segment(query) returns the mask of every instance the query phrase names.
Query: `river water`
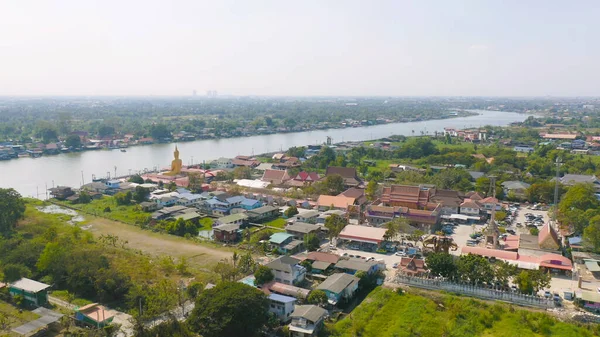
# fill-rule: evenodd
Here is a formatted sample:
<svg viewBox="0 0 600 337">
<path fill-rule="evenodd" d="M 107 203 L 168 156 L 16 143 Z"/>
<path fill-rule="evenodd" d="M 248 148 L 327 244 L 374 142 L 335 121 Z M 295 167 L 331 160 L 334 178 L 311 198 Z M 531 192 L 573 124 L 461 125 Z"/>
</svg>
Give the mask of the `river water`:
<svg viewBox="0 0 600 337">
<path fill-rule="evenodd" d="M 60 185 L 79 187 L 82 182 L 89 183 L 94 175 L 104 178 L 108 173 L 120 176 L 146 169 L 163 168 L 168 167 L 173 157 L 174 144 L 154 144 L 128 148 L 126 153 L 115 150 L 102 150 L 46 156 L 39 158 L 22 158 L 5 161 L 0 161 L 0 187 L 12 187 L 25 196 L 34 196 L 45 197 L 45 188 Z M 392 135 L 414 135 L 420 135 L 422 131 L 432 134 L 436 131 L 443 131 L 443 127 L 465 128 L 489 125 L 502 126 L 515 122 L 524 121 L 529 115 L 510 112 L 478 111 L 479 115 L 467 117 L 406 123 L 387 124 L 355 128 L 320 130 L 305 132 L 264 135 L 236 138 L 191 141 L 177 144 L 180 152 L 180 157 L 185 165 L 210 161 L 222 157 L 233 157 L 237 155 L 248 155 L 284 150 L 290 147 L 324 143 L 327 136 L 332 136 L 333 142 L 352 141 L 361 141 L 386 137 Z"/>
</svg>

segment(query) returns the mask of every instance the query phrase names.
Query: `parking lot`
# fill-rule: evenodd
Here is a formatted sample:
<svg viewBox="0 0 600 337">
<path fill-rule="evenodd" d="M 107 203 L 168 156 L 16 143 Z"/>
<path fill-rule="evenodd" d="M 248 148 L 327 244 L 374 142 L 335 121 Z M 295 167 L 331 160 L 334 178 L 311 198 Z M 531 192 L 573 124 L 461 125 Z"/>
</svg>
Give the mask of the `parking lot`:
<svg viewBox="0 0 600 337">
<path fill-rule="evenodd" d="M 345 254 L 352 255 L 356 257 L 363 257 L 367 259 L 372 257 L 375 260 L 383 260 L 388 270 L 394 270 L 393 265 L 397 263 L 399 264 L 402 258 L 391 253 L 386 254 L 382 254 L 373 252 L 367 252 L 358 250 L 348 249 L 345 247 L 338 247 L 335 249 L 329 250 L 329 242 L 321 246 L 322 251 L 329 251 L 330 253 L 342 256 Z"/>
</svg>

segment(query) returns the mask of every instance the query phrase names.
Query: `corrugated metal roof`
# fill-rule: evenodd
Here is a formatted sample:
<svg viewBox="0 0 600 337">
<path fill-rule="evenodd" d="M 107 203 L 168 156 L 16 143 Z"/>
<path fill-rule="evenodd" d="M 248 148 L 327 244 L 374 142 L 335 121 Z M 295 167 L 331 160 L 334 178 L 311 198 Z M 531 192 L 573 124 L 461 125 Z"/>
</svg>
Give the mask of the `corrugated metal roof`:
<svg viewBox="0 0 600 337">
<path fill-rule="evenodd" d="M 597 261 L 593 260 L 585 260 L 585 264 L 587 268 L 590 272 L 600 272 L 600 266 L 599 266 Z"/>
</svg>

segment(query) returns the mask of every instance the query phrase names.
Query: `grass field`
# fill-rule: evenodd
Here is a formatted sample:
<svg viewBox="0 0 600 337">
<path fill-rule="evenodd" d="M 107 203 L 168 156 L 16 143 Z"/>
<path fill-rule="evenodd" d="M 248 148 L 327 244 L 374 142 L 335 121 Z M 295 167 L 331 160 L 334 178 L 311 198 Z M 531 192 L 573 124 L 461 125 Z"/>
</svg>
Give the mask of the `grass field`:
<svg viewBox="0 0 600 337">
<path fill-rule="evenodd" d="M 282 218 L 279 218 L 275 219 L 266 223 L 264 223 L 264 225 L 283 229 L 285 227 L 286 221 L 286 220 Z"/>
<path fill-rule="evenodd" d="M 87 204 L 71 204 L 67 202 L 59 202 L 62 204 L 80 210 L 84 213 L 93 215 L 100 216 L 134 225 L 144 222 L 151 214 L 142 211 L 139 205 L 118 206 L 113 198 L 105 196 L 100 199 L 94 200 Z M 108 207 L 111 212 L 104 212 Z"/>
<path fill-rule="evenodd" d="M 14 328 L 36 319 L 40 317 L 40 316 L 27 310 L 23 310 L 19 313 L 19 309 L 11 304 L 1 301 L 0 302 L 0 323 L 2 323 L 2 317 L 6 317 L 7 321 L 8 328 L 3 331 L 0 325 L 0 336 L 6 337 L 19 336 L 21 335 L 15 333 L 10 330 Z"/>
<path fill-rule="evenodd" d="M 412 293 L 399 294 L 389 289 L 377 288 L 350 314 L 330 328 L 332 337 L 348 337 L 361 336 L 365 337 L 454 336 L 517 337 L 568 336 L 597 336 L 598 326 L 582 326 L 561 322 L 543 312 L 533 312 L 515 308 L 504 304 L 490 304 L 475 300 L 440 294 L 432 299 Z"/>
<path fill-rule="evenodd" d="M 212 226 L 214 221 L 212 218 L 206 217 L 204 218 L 202 218 L 199 222 L 202 226 L 201 230 L 208 230 L 212 229 Z"/>
</svg>

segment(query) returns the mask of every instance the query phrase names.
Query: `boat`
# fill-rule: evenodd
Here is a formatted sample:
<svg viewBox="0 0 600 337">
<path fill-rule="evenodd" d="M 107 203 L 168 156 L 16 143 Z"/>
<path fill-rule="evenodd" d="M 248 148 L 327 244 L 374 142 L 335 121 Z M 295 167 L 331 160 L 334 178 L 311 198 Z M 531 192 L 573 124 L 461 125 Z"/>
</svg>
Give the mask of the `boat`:
<svg viewBox="0 0 600 337">
<path fill-rule="evenodd" d="M 126 149 L 120 149 L 121 152 L 126 152 Z"/>
</svg>

